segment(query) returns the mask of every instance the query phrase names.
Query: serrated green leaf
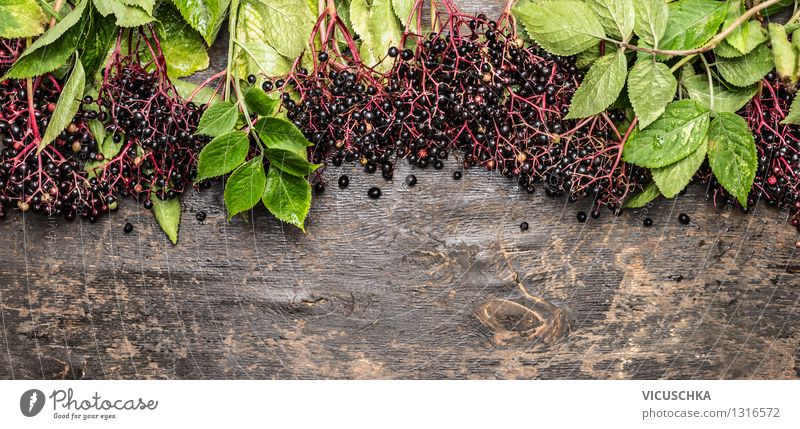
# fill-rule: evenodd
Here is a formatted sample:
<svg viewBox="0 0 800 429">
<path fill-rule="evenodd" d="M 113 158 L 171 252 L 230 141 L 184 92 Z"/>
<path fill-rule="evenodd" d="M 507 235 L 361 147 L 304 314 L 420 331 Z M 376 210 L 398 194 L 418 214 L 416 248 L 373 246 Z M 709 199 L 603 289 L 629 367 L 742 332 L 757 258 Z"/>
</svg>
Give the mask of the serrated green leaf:
<svg viewBox="0 0 800 429">
<path fill-rule="evenodd" d="M 727 41 L 724 40 L 715 47 L 713 51 L 715 56 L 725 58 L 733 58 L 740 57 L 744 55 L 738 50 L 730 45 Z"/>
<path fill-rule="evenodd" d="M 262 90 L 254 87 L 249 89 L 245 94 L 245 101 L 248 107 L 249 111 L 254 112 L 261 116 L 270 116 L 275 112 L 276 108 L 280 105 L 280 101 L 276 98 L 271 97 Z"/>
<path fill-rule="evenodd" d="M 660 49 L 671 50 L 693 49 L 700 47 L 715 35 L 726 17 L 727 11 L 727 6 L 725 2 L 714 0 L 680 0 L 668 4 L 669 16 L 665 32 L 660 45 Z"/>
<path fill-rule="evenodd" d="M 660 116 L 664 111 L 668 103 L 674 99 L 677 86 L 677 81 L 668 66 L 653 59 L 642 59 L 637 62 L 631 70 L 628 77 L 628 96 L 639 120 L 640 127 L 645 128 Z"/>
<path fill-rule="evenodd" d="M 758 165 L 757 152 L 753 136 L 744 118 L 733 113 L 721 113 L 712 120 L 708 132 L 709 145 L 708 152 L 709 164 L 718 182 L 732 195 L 736 198 L 743 207 L 747 207 L 747 199 L 753 183 Z"/>
<path fill-rule="evenodd" d="M 660 47 L 659 44 L 665 33 L 669 15 L 669 10 L 666 4 L 663 0 L 634 0 L 635 22 L 634 30 L 638 36 L 652 47 Z"/>
<path fill-rule="evenodd" d="M 259 0 L 264 7 L 263 11 L 266 19 L 263 28 L 267 42 L 278 52 L 282 55 L 289 58 L 295 58 L 300 55 L 308 44 L 311 31 L 316 20 L 304 0 Z"/>
<path fill-rule="evenodd" d="M 774 63 L 770 49 L 765 44 L 761 44 L 747 55 L 735 58 L 717 58 L 716 65 L 718 71 L 723 78 L 730 84 L 741 87 L 747 87 L 759 81 L 774 68 Z"/>
<path fill-rule="evenodd" d="M 154 9 L 156 0 L 119 0 L 123 3 L 130 6 L 135 6 L 140 8 L 152 16 Z"/>
<path fill-rule="evenodd" d="M 693 100 L 680 100 L 670 103 L 667 107 L 663 115 L 644 130 L 635 130 L 624 145 L 623 154 L 623 159 L 627 162 L 647 168 L 657 168 L 672 164 L 684 158 L 693 152 L 705 139 L 709 123 L 709 111 L 697 102 Z"/>
<path fill-rule="evenodd" d="M 707 76 L 697 75 L 693 76 L 683 76 L 682 83 L 690 98 L 697 101 L 707 108 L 711 109 L 711 94 L 713 93 L 713 112 L 735 112 L 742 108 L 755 94 L 758 89 L 757 85 L 753 85 L 743 88 L 736 88 L 730 89 L 724 86 L 718 81 L 714 81 L 713 90 L 709 87 Z"/>
<path fill-rule="evenodd" d="M 420 19 L 419 14 L 416 14 L 412 17 L 411 16 L 415 0 L 392 0 L 392 7 L 402 26 L 405 27 L 411 17 L 411 29 L 415 28 Z"/>
<path fill-rule="evenodd" d="M 43 24 L 46 18 L 41 8 L 35 0 L 3 0 L 0 4 L 0 38 L 10 39 L 32 37 L 39 35 L 44 31 Z"/>
<path fill-rule="evenodd" d="M 88 14 L 87 21 L 87 27 L 79 49 L 80 59 L 84 67 L 88 79 L 91 83 L 98 74 L 109 51 L 118 34 L 118 29 L 114 22 L 114 18 L 110 16 L 106 17 L 102 16 L 92 4 Z"/>
<path fill-rule="evenodd" d="M 576 55 L 576 67 L 580 69 L 586 69 L 590 67 L 596 60 L 600 58 L 600 51 L 599 46 L 595 46 L 587 49 L 581 52 Z"/>
<path fill-rule="evenodd" d="M 230 0 L 172 0 L 173 4 L 176 6 L 183 17 L 191 26 L 201 34 L 208 45 L 213 44 L 222 23 L 225 19 L 230 4 Z M 261 23 L 266 25 L 266 22 Z"/>
<path fill-rule="evenodd" d="M 202 36 L 187 23 L 173 6 L 165 2 L 158 7 L 155 16 L 160 23 L 156 26 L 157 33 L 166 62 L 168 75 L 172 77 L 181 77 L 188 76 L 209 67 L 209 57 Z"/>
<path fill-rule="evenodd" d="M 250 149 L 249 139 L 247 134 L 241 131 L 232 131 L 215 138 L 204 147 L 200 152 L 198 161 L 196 182 L 223 175 L 232 171 L 244 162 Z"/>
<path fill-rule="evenodd" d="M 4 78 L 13 78 L 20 79 L 37 76 L 50 72 L 65 64 L 69 58 L 75 51 L 83 31 L 83 18 L 86 11 L 86 6 L 89 0 L 84 0 L 76 5 L 74 9 L 52 28 L 47 31 L 29 46 L 6 74 Z"/>
<path fill-rule="evenodd" d="M 783 26 L 775 23 L 769 23 L 768 26 L 774 61 L 776 71 L 781 78 L 786 81 L 796 82 L 797 55 L 788 39 L 788 37 Z"/>
<path fill-rule="evenodd" d="M 686 157 L 670 165 L 664 167 L 651 169 L 651 174 L 661 194 L 668 198 L 672 198 L 684 189 L 692 179 L 697 171 L 705 160 L 707 145 L 704 140 L 694 151 Z"/>
<path fill-rule="evenodd" d="M 604 29 L 607 36 L 619 40 L 628 40 L 634 29 L 635 15 L 633 0 L 586 0 L 586 2 L 596 14 L 600 21 Z"/>
<path fill-rule="evenodd" d="M 661 195 L 659 190 L 655 183 L 656 182 L 650 182 L 642 191 L 632 197 L 625 203 L 624 208 L 638 208 L 643 207 L 650 202 L 656 198 Z"/>
<path fill-rule="evenodd" d="M 549 52 L 559 55 L 573 55 L 597 44 L 605 35 L 602 24 L 590 7 L 581 2 L 569 0 L 539 3 L 531 2 L 516 8 L 519 20 L 524 26 L 529 35 L 543 48 Z"/>
<path fill-rule="evenodd" d="M 584 80 L 575 92 L 571 101 L 570 109 L 566 119 L 581 118 L 590 116 L 601 112 L 611 105 L 618 97 L 625 84 L 627 72 L 627 65 L 625 53 L 621 50 L 614 53 L 608 54 L 595 61 L 587 73 Z"/>
<path fill-rule="evenodd" d="M 207 86 L 200 89 L 190 101 L 189 99 L 197 89 L 199 85 L 180 79 L 170 79 L 175 88 L 181 98 L 201 105 L 219 101 L 219 96 L 215 95 L 215 91 L 211 88 Z"/>
<path fill-rule="evenodd" d="M 353 28 L 360 37 L 362 42 L 359 52 L 362 62 L 368 66 L 375 66 L 385 57 L 389 48 L 393 46 L 398 47 L 402 36 L 402 25 L 394 12 L 391 0 L 373 0 L 371 4 L 364 0 L 352 0 L 350 6 L 350 17 Z M 391 62 L 385 61 L 379 64 L 379 69 L 387 69 L 391 67 Z"/>
<path fill-rule="evenodd" d="M 134 2 L 130 1 L 126 2 L 121 0 L 92 0 L 93 4 L 101 15 L 106 16 L 113 14 L 116 19 L 116 25 L 127 28 L 140 26 L 153 21 L 154 17 L 147 11 L 137 4 L 127 4 Z"/>
<path fill-rule="evenodd" d="M 781 124 L 793 124 L 797 125 L 800 124 L 800 97 L 794 97 L 794 98 L 787 113 L 785 118 L 781 122 Z"/>
<path fill-rule="evenodd" d="M 747 54 L 761 44 L 767 41 L 767 37 L 764 32 L 763 27 L 756 21 L 748 21 L 740 26 L 724 40 L 728 45 L 734 48 L 741 54 Z"/>
<path fill-rule="evenodd" d="M 47 128 L 38 146 L 37 154 L 41 152 L 44 148 L 55 140 L 58 136 L 72 121 L 80 106 L 86 82 L 84 69 L 79 59 L 76 58 L 75 64 L 69 78 L 66 82 L 61 92 Z"/>
<path fill-rule="evenodd" d="M 151 200 L 153 203 L 153 211 L 155 219 L 161 228 L 173 244 L 177 244 L 182 208 L 179 198 L 161 200 L 153 193 L 151 193 Z"/>
<path fill-rule="evenodd" d="M 267 180 L 267 184 L 263 194 L 262 201 L 269 211 L 280 220 L 294 225 L 304 231 L 304 221 L 310 208 L 311 200 L 311 188 L 307 180 L 303 178 L 284 173 L 279 169 L 270 167 Z"/>
<path fill-rule="evenodd" d="M 267 148 L 266 154 L 271 164 L 290 174 L 302 177 L 307 176 L 317 169 L 321 165 L 309 163 L 307 159 L 307 149 L 311 144 L 294 125 L 287 121 L 277 118 L 262 118 L 257 123 L 255 128 L 260 138 Z"/>
<path fill-rule="evenodd" d="M 243 49 L 247 55 L 252 61 L 251 66 L 248 67 L 248 74 L 263 73 L 268 76 L 282 76 L 287 74 L 291 69 L 292 63 L 284 57 L 279 54 L 275 49 L 268 45 L 256 43 L 248 44 L 243 45 Z"/>
<path fill-rule="evenodd" d="M 206 135 L 214 137 L 218 136 L 233 130 L 239 117 L 239 110 L 237 106 L 229 102 L 218 102 L 207 108 L 201 117 L 195 135 Z"/>
<path fill-rule="evenodd" d="M 266 184 L 266 175 L 264 169 L 262 156 L 258 156 L 243 164 L 236 169 L 227 180 L 224 192 L 224 198 L 228 212 L 228 220 L 237 214 L 252 208 L 258 203 L 264 192 Z"/>
</svg>

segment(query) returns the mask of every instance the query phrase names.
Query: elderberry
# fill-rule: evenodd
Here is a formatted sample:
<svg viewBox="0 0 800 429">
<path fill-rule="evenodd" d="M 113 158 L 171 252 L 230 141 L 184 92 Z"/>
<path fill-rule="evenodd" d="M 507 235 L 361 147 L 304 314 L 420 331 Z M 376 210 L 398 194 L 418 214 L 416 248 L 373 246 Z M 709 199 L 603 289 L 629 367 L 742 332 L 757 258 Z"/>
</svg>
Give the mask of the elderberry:
<svg viewBox="0 0 800 429">
<path fill-rule="evenodd" d="M 411 174 L 406 177 L 405 182 L 408 187 L 412 187 L 416 185 L 417 183 L 417 178 L 415 175 Z"/>
<path fill-rule="evenodd" d="M 527 231 L 529 229 L 529 225 L 528 222 L 522 222 L 520 225 L 520 230 L 523 232 Z"/>
<path fill-rule="evenodd" d="M 128 222 L 124 225 L 123 230 L 124 234 L 128 234 L 132 232 L 134 228 L 133 224 L 129 222 Z"/>
<path fill-rule="evenodd" d="M 348 176 L 346 175 L 341 175 L 338 179 L 338 186 L 343 189 L 347 188 L 349 185 L 350 181 Z"/>
<path fill-rule="evenodd" d="M 462 178 L 462 173 L 459 171 L 454 171 L 452 174 L 453 181 L 454 180 L 461 180 Z"/>
<path fill-rule="evenodd" d="M 373 199 L 377 199 L 380 198 L 382 193 L 380 188 L 376 187 L 373 187 L 368 190 L 368 196 Z"/>
<path fill-rule="evenodd" d="M 582 223 L 586 222 L 587 218 L 587 214 L 583 211 L 579 211 L 576 216 L 578 221 L 578 222 Z"/>
<path fill-rule="evenodd" d="M 678 219 L 681 224 L 688 225 L 690 222 L 690 218 L 687 214 L 683 213 L 680 213 Z"/>
<path fill-rule="evenodd" d="M 653 221 L 652 219 L 648 217 L 643 220 L 643 226 L 647 227 L 651 227 L 653 225 Z"/>
</svg>

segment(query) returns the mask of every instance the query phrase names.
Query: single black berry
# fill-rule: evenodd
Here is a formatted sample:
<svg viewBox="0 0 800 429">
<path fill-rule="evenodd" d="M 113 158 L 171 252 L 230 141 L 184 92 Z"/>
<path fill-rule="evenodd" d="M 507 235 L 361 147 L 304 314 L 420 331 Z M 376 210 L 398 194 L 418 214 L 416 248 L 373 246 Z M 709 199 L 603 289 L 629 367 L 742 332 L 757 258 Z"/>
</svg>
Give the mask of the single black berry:
<svg viewBox="0 0 800 429">
<path fill-rule="evenodd" d="M 373 187 L 368 190 L 368 195 L 370 198 L 377 199 L 381 197 L 381 190 L 377 187 Z"/>
<path fill-rule="evenodd" d="M 401 54 L 401 58 L 405 61 L 408 61 L 412 59 L 413 57 L 413 52 L 409 49 L 404 49 Z"/>
<path fill-rule="evenodd" d="M 321 62 L 325 62 L 329 59 L 329 55 L 325 52 L 320 52 L 318 55 L 318 60 Z"/>
<path fill-rule="evenodd" d="M 452 178 L 455 180 L 461 180 L 462 176 L 462 172 L 458 171 L 454 171 L 452 175 Z"/>
<path fill-rule="evenodd" d="M 123 230 L 123 232 L 127 234 L 132 232 L 134 228 L 133 224 L 129 222 L 128 222 L 124 225 Z"/>
<path fill-rule="evenodd" d="M 350 182 L 349 177 L 346 175 L 341 175 L 338 179 L 338 186 L 343 189 L 348 187 Z"/>
<path fill-rule="evenodd" d="M 601 214 L 599 210 L 594 210 L 590 212 L 590 216 L 594 219 L 598 219 L 601 215 Z"/>
<path fill-rule="evenodd" d="M 653 225 L 653 221 L 652 219 L 648 217 L 643 220 L 643 225 L 646 227 L 650 227 Z"/>
<path fill-rule="evenodd" d="M 265 81 L 262 85 L 262 89 L 266 92 L 268 92 L 272 90 L 273 88 L 273 83 L 270 81 Z"/>
<path fill-rule="evenodd" d="M 247 76 L 247 82 L 250 84 L 254 84 L 256 81 L 256 76 L 252 74 L 251 74 Z"/>
<path fill-rule="evenodd" d="M 520 225 L 520 230 L 523 232 L 528 230 L 529 228 L 529 224 L 526 222 L 522 222 Z"/>
<path fill-rule="evenodd" d="M 577 218 L 578 222 L 584 223 L 587 219 L 587 215 L 585 212 L 581 211 L 580 210 L 577 214 Z"/>
<path fill-rule="evenodd" d="M 444 168 L 444 164 L 442 161 L 438 160 L 437 160 L 433 162 L 433 165 L 434 169 L 439 170 L 443 169 Z"/>
<path fill-rule="evenodd" d="M 206 216 L 206 212 L 202 211 L 201 211 L 196 214 L 196 220 L 200 222 L 201 222 L 205 221 L 207 214 Z"/>
<path fill-rule="evenodd" d="M 319 182 L 315 183 L 313 188 L 315 193 L 318 194 L 322 194 L 324 193 L 326 189 L 324 184 L 322 182 Z"/>
<path fill-rule="evenodd" d="M 682 224 L 687 225 L 689 224 L 691 219 L 690 218 L 687 214 L 683 213 L 681 213 L 678 218 L 679 222 Z"/>
<path fill-rule="evenodd" d="M 388 56 L 393 58 L 397 57 L 397 56 L 399 52 L 397 48 L 395 47 L 390 47 L 388 50 Z"/>
<path fill-rule="evenodd" d="M 411 174 L 406 177 L 405 182 L 407 186 L 412 187 L 416 185 L 417 183 L 417 178 L 415 175 Z"/>
</svg>

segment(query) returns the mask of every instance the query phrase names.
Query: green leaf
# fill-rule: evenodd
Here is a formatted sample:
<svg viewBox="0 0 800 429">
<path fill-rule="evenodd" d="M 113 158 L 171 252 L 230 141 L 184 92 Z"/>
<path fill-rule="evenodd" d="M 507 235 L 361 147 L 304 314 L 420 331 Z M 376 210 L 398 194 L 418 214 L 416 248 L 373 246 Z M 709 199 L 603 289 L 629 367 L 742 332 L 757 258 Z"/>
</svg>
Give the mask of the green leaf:
<svg viewBox="0 0 800 429">
<path fill-rule="evenodd" d="M 47 128 L 38 146 L 37 154 L 41 152 L 44 148 L 55 140 L 58 136 L 72 121 L 80 106 L 86 82 L 84 69 L 79 59 L 76 58 L 75 64 L 69 78 L 66 82 L 61 92 Z"/>
<path fill-rule="evenodd" d="M 88 125 L 90 131 L 96 142 L 103 142 L 106 138 L 106 134 L 105 125 L 97 119 L 89 120 Z"/>
<path fill-rule="evenodd" d="M 156 195 L 154 191 L 151 195 L 151 200 L 153 203 L 153 211 L 155 219 L 161 228 L 173 244 L 177 244 L 182 209 L 180 200 L 179 198 L 160 200 Z"/>
<path fill-rule="evenodd" d="M 104 158 L 100 161 L 93 161 L 86 164 L 84 168 L 90 178 L 94 177 L 101 172 L 103 167 L 119 154 L 125 142 L 124 137 L 118 142 L 114 142 L 113 135 L 114 134 L 105 136 L 105 131 L 103 128 L 103 138 L 98 140 L 96 136 L 96 141 L 99 142 L 98 147 Z M 90 127 L 93 125 L 90 121 Z M 98 132 L 95 136 L 100 135 Z M 101 122 L 94 120 L 98 123 Z"/>
<path fill-rule="evenodd" d="M 768 27 L 776 71 L 781 78 L 786 81 L 796 82 L 797 55 L 788 39 L 788 37 L 783 26 L 773 23 L 769 23 Z"/>
<path fill-rule="evenodd" d="M 767 41 L 767 37 L 764 33 L 763 27 L 756 21 L 748 21 L 740 26 L 724 40 L 727 44 L 735 49 L 742 54 L 746 54 L 750 52 L 759 45 Z"/>
<path fill-rule="evenodd" d="M 602 24 L 595 13 L 584 3 L 571 0 L 537 3 L 531 2 L 516 8 L 519 18 L 529 35 L 543 48 L 549 52 L 559 55 L 573 55 L 597 44 L 600 38 L 604 38 L 605 34 Z"/>
<path fill-rule="evenodd" d="M 209 57 L 202 36 L 189 25 L 181 16 L 177 10 L 165 2 L 158 7 L 155 15 L 159 22 L 156 28 L 167 67 L 169 77 L 179 77 L 188 76 L 209 67 Z"/>
<path fill-rule="evenodd" d="M 262 90 L 252 86 L 245 94 L 245 101 L 250 111 L 262 116 L 270 116 L 275 112 L 276 108 L 280 105 L 280 101 L 276 98 L 271 97 Z"/>
<path fill-rule="evenodd" d="M 280 220 L 294 225 L 304 231 L 304 221 L 310 208 L 311 200 L 311 188 L 307 180 L 303 178 L 286 174 L 279 169 L 270 167 L 267 180 L 267 185 L 262 198 L 263 203 L 272 214 Z"/>
<path fill-rule="evenodd" d="M 307 147 L 312 145 L 293 124 L 285 120 L 277 118 L 262 118 L 257 123 L 255 127 L 260 139 L 267 146 L 266 155 L 272 164 L 287 173 L 302 177 L 309 175 L 318 168 L 320 164 L 312 164 L 307 161 Z"/>
<path fill-rule="evenodd" d="M 660 49 L 673 50 L 692 49 L 700 47 L 714 36 L 725 19 L 727 12 L 727 6 L 725 2 L 714 0 L 680 0 L 668 4 L 669 15 L 664 36 L 661 42 Z"/>
<path fill-rule="evenodd" d="M 201 34 L 208 45 L 213 44 L 222 23 L 225 19 L 230 4 L 230 0 L 172 0 L 173 4 L 176 6 L 183 17 L 191 26 Z M 262 25 L 267 23 L 262 21 Z"/>
<path fill-rule="evenodd" d="M 392 6 L 395 13 L 403 27 L 405 27 L 409 20 L 411 16 L 415 0 L 392 0 Z M 412 26 L 416 25 L 419 21 L 419 15 L 415 14 L 411 21 Z"/>
<path fill-rule="evenodd" d="M 708 154 L 709 164 L 717 180 L 729 193 L 735 197 L 743 207 L 747 207 L 747 199 L 753 184 L 758 165 L 756 148 L 753 136 L 749 129 L 746 121 L 741 117 L 733 113 L 721 113 L 714 118 L 709 128 L 708 135 L 709 143 Z"/>
<path fill-rule="evenodd" d="M 773 69 L 774 65 L 772 54 L 769 48 L 766 44 L 762 44 L 746 55 L 735 58 L 717 58 L 716 65 L 721 76 L 729 83 L 741 87 L 747 87 L 757 82 Z"/>
<path fill-rule="evenodd" d="M 267 42 L 282 55 L 289 58 L 296 58 L 301 54 L 308 44 L 312 28 L 316 20 L 304 0 L 259 0 L 264 7 L 265 21 L 263 27 Z"/>
<path fill-rule="evenodd" d="M 704 140 L 691 154 L 679 161 L 664 167 L 652 169 L 651 174 L 661 194 L 668 198 L 672 198 L 684 189 L 692 179 L 697 171 L 705 160 L 707 145 Z"/>
<path fill-rule="evenodd" d="M 215 137 L 231 131 L 237 123 L 239 116 L 239 110 L 237 106 L 229 102 L 219 102 L 210 106 L 202 115 L 195 133 L 197 135 L 206 135 Z"/>
<path fill-rule="evenodd" d="M 693 100 L 681 100 L 670 103 L 667 107 L 663 115 L 644 130 L 635 130 L 624 145 L 623 154 L 623 159 L 627 162 L 647 168 L 656 168 L 666 166 L 681 160 L 693 152 L 705 139 L 709 123 L 709 111 L 699 103 Z"/>
<path fill-rule="evenodd" d="M 47 31 L 29 46 L 6 74 L 4 78 L 13 78 L 20 79 L 37 76 L 50 72 L 65 64 L 76 48 L 82 34 L 84 26 L 82 19 L 86 10 L 86 6 L 89 0 L 84 0 L 76 5 L 74 9 L 52 28 Z"/>
<path fill-rule="evenodd" d="M 242 46 L 248 57 L 252 60 L 247 67 L 247 74 L 263 73 L 268 76 L 282 76 L 288 74 L 291 69 L 292 63 L 284 57 L 279 54 L 275 49 L 268 45 L 256 43 L 248 43 Z"/>
<path fill-rule="evenodd" d="M 116 25 L 127 28 L 140 26 L 151 22 L 155 19 L 148 11 L 136 4 L 130 5 L 131 1 L 126 2 L 122 0 L 92 0 L 95 7 L 101 15 L 106 16 L 113 14 L 116 19 Z"/>
<path fill-rule="evenodd" d="M 366 0 L 352 0 L 350 6 L 350 16 L 354 30 L 362 38 L 362 44 L 359 52 L 362 62 L 368 66 L 374 66 L 385 57 L 389 48 L 393 46 L 399 46 L 402 35 L 402 25 L 395 14 L 390 0 L 373 0 L 370 5 Z M 379 68 L 386 69 L 392 66 L 390 61 L 384 61 Z"/>
<path fill-rule="evenodd" d="M 134 6 L 138 7 L 142 9 L 147 13 L 152 15 L 155 7 L 156 0 L 119 0 L 123 3 L 130 6 Z"/>
<path fill-rule="evenodd" d="M 660 116 L 664 111 L 668 103 L 674 99 L 677 86 L 677 81 L 667 65 L 650 59 L 645 58 L 638 61 L 631 70 L 628 79 L 628 95 L 635 112 L 639 119 L 640 128 L 645 128 Z"/>
<path fill-rule="evenodd" d="M 596 60 L 600 58 L 600 52 L 599 45 L 594 47 L 589 48 L 581 52 L 576 55 L 576 67 L 580 69 L 586 69 L 590 67 Z"/>
<path fill-rule="evenodd" d="M 31 37 L 39 35 L 44 31 L 43 24 L 46 18 L 36 0 L 3 0 L 0 4 L 0 38 L 10 39 Z"/>
<path fill-rule="evenodd" d="M 786 116 L 781 122 L 781 124 L 796 124 L 794 125 L 800 124 L 800 97 L 795 97 L 791 104 Z"/>
<path fill-rule="evenodd" d="M 728 58 L 733 58 L 740 57 L 744 55 L 738 50 L 730 45 L 727 41 L 724 40 L 715 47 L 713 51 L 715 56 L 719 57 Z"/>
<path fill-rule="evenodd" d="M 608 54 L 597 60 L 590 68 L 581 84 L 575 92 L 572 99 L 569 112 L 565 119 L 581 118 L 586 117 L 602 112 L 616 100 L 625 84 L 627 69 L 626 57 L 623 51 L 619 50 L 615 53 Z"/>
<path fill-rule="evenodd" d="M 171 79 L 171 81 L 175 87 L 178 94 L 181 98 L 188 101 L 189 99 L 198 87 L 198 85 L 181 79 Z M 219 101 L 219 97 L 215 95 L 215 91 L 207 86 L 200 89 L 191 100 L 197 104 L 201 105 Z"/>
<path fill-rule="evenodd" d="M 81 41 L 79 51 L 81 63 L 83 64 L 86 74 L 90 82 L 97 76 L 110 49 L 118 34 L 118 29 L 112 17 L 103 17 L 93 5 L 88 15 L 87 24 L 87 28 Z"/>
<path fill-rule="evenodd" d="M 730 89 L 724 86 L 715 79 L 712 92 L 709 85 L 707 76 L 697 75 L 693 76 L 683 76 L 682 83 L 690 98 L 697 101 L 705 107 L 711 109 L 711 94 L 713 93 L 713 112 L 735 112 L 742 108 L 755 94 L 758 89 L 757 85 L 752 85 L 745 88 L 734 88 Z"/>
<path fill-rule="evenodd" d="M 250 149 L 249 139 L 247 133 L 240 131 L 232 131 L 215 138 L 201 150 L 198 161 L 196 182 L 223 175 L 232 171 L 244 162 Z"/>
<path fill-rule="evenodd" d="M 635 33 L 648 44 L 653 47 L 660 47 L 659 44 L 665 33 L 669 15 L 669 10 L 666 4 L 663 0 L 633 0 L 635 15 Z"/>
<path fill-rule="evenodd" d="M 600 21 L 607 35 L 612 38 L 620 40 L 628 40 L 634 30 L 635 14 L 633 0 L 586 0 L 586 2 L 596 14 Z"/>
<path fill-rule="evenodd" d="M 266 175 L 264 169 L 262 156 L 258 156 L 243 164 L 236 169 L 227 180 L 224 192 L 224 199 L 227 207 L 229 220 L 237 214 L 252 208 L 257 204 L 264 192 L 266 184 Z"/>
<path fill-rule="evenodd" d="M 624 208 L 638 208 L 643 207 L 650 202 L 659 196 L 660 192 L 658 188 L 654 182 L 650 182 L 641 192 L 635 195 L 631 198 L 625 203 Z"/>
</svg>

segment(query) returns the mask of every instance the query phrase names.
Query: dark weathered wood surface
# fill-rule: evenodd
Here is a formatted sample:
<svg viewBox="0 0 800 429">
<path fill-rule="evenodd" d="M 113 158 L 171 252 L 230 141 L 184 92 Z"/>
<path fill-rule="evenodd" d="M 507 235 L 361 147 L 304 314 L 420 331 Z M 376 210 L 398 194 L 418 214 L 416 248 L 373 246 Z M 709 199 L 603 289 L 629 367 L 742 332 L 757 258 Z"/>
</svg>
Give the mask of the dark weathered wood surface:
<svg viewBox="0 0 800 429">
<path fill-rule="evenodd" d="M 186 196 L 179 246 L 171 246 L 147 212 L 130 203 L 98 224 L 68 223 L 16 212 L 0 223 L 0 322 L 0 378 L 10 378 L 516 378 L 800 378 L 800 266 L 794 245 L 798 235 L 784 223 L 786 214 L 759 204 L 751 215 L 711 208 L 697 187 L 672 201 L 660 201 L 647 211 L 656 223 L 650 230 L 641 227 L 642 211 L 577 224 L 574 214 L 588 205 L 521 193 L 512 181 L 483 172 L 468 171 L 459 183 L 449 179 L 457 164 L 452 159 L 445 170 L 417 172 L 419 184 L 409 190 L 402 182 L 410 167 L 401 165 L 392 184 L 349 167 L 327 172 L 334 180 L 339 171 L 352 174 L 350 190 L 331 187 L 314 201 L 306 234 L 278 222 L 260 208 L 246 221 L 224 219 L 221 187 Z M 366 198 L 366 189 L 381 185 L 385 196 L 377 202 Z M 691 226 L 681 226 L 676 219 L 682 211 L 692 216 Z M 130 236 L 121 231 L 126 220 L 137 226 Z M 208 212 L 206 222 L 195 221 L 196 211 Z M 522 220 L 530 223 L 530 231 L 519 232 Z M 490 8 L 473 0 L 471 10 Z"/>
</svg>

